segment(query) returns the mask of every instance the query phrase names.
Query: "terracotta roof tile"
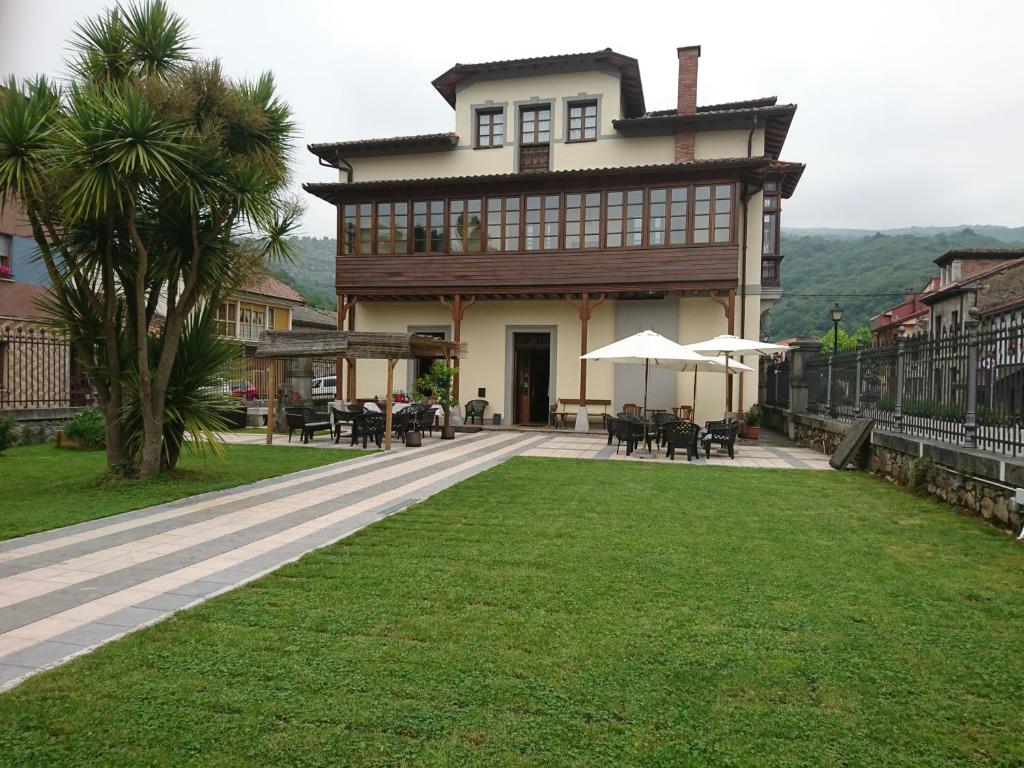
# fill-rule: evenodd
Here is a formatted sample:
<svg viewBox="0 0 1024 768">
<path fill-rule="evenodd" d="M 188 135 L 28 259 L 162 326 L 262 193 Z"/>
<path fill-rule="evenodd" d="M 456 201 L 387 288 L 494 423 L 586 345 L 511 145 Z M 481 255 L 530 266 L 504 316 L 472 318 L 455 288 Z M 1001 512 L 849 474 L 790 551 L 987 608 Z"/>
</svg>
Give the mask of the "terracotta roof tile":
<svg viewBox="0 0 1024 768">
<path fill-rule="evenodd" d="M 348 183 L 328 182 L 308 182 L 303 185 L 304 190 L 323 199 L 329 199 L 323 195 L 350 189 L 400 187 L 415 184 L 453 184 L 477 182 L 498 182 L 506 180 L 521 180 L 581 176 L 600 174 L 620 175 L 635 172 L 680 169 L 725 168 L 733 167 L 744 168 L 767 168 L 770 158 L 761 156 L 753 157 L 700 159 L 640 165 L 601 168 L 567 169 L 528 173 L 514 173 L 378 180 Z"/>
<path fill-rule="evenodd" d="M 335 329 L 337 328 L 337 314 L 316 308 L 303 305 L 292 309 L 292 320 L 293 326 L 320 327 Z"/>
<path fill-rule="evenodd" d="M 248 279 L 240 285 L 239 290 L 252 294 L 296 302 L 302 302 L 302 296 L 292 288 L 280 280 L 270 275 L 260 275 Z"/>
</svg>

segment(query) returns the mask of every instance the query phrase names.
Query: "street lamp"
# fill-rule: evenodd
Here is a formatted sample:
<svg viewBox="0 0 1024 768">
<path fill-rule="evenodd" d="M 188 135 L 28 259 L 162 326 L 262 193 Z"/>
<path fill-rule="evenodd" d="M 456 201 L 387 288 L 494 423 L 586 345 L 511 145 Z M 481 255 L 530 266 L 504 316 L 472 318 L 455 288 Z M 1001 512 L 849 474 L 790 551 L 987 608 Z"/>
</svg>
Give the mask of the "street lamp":
<svg viewBox="0 0 1024 768">
<path fill-rule="evenodd" d="M 836 303 L 830 312 L 831 317 L 834 327 L 833 351 L 834 355 L 838 353 L 838 334 L 839 324 L 842 319 L 844 311 L 840 305 Z"/>
<path fill-rule="evenodd" d="M 834 307 L 831 309 L 830 314 L 833 324 L 833 352 L 831 366 L 831 374 L 830 378 L 831 390 L 829 394 L 830 408 L 830 416 L 835 418 L 836 412 L 836 377 L 834 371 L 835 359 L 838 353 L 838 336 L 839 324 L 843 316 L 843 310 L 839 304 L 835 303 Z"/>
</svg>

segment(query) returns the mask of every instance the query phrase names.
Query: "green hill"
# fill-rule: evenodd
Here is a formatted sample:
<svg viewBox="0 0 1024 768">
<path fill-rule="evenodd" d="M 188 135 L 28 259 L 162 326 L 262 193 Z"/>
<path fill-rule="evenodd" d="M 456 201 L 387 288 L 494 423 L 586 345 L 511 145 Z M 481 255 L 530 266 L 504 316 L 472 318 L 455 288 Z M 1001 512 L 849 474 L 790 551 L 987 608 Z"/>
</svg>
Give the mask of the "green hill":
<svg viewBox="0 0 1024 768">
<path fill-rule="evenodd" d="M 772 311 L 771 338 L 824 333 L 831 327 L 827 312 L 838 301 L 845 309 L 844 326 L 851 331 L 868 323 L 871 317 L 898 302 L 905 288 L 919 289 L 937 270 L 932 261 L 947 250 L 966 247 L 1005 247 L 1012 244 L 1024 244 L 1024 231 L 1000 227 L 978 227 L 990 235 L 969 228 L 926 234 L 875 233 L 867 236 L 850 236 L 850 230 L 814 230 L 822 234 L 799 235 L 789 231 L 783 233 L 782 246 L 785 257 L 782 267 L 784 297 Z M 336 242 L 334 238 L 297 237 L 292 239 L 298 253 L 294 263 L 281 266 L 280 276 L 302 294 L 308 304 L 331 310 L 337 309 L 334 291 Z M 915 232 L 931 232 L 930 228 L 911 228 Z"/>
<path fill-rule="evenodd" d="M 837 302 L 845 309 L 843 326 L 850 331 L 868 324 L 871 317 L 899 302 L 905 288 L 919 289 L 938 271 L 932 260 L 950 249 L 974 247 L 1004 247 L 1024 242 L 1024 234 L 1015 242 L 980 234 L 969 228 L 923 236 L 904 234 L 893 235 L 880 233 L 851 239 L 843 236 L 795 236 L 784 232 L 781 249 L 785 257 L 782 264 L 783 298 L 772 310 L 771 337 L 777 339 L 800 335 L 820 335 L 832 328 L 828 310 Z"/>
<path fill-rule="evenodd" d="M 301 294 L 307 304 L 324 309 L 337 310 L 337 303 L 335 291 L 336 267 L 336 239 L 328 238 L 304 237 L 289 238 L 296 248 L 296 255 L 293 263 L 283 265 L 277 270 L 281 278 Z"/>
</svg>

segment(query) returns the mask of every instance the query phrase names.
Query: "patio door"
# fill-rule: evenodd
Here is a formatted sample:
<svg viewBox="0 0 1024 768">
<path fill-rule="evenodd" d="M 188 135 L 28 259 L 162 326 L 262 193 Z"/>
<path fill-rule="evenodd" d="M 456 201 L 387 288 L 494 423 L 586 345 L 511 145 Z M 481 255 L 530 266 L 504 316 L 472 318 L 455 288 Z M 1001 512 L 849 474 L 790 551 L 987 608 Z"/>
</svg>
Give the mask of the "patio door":
<svg viewBox="0 0 1024 768">
<path fill-rule="evenodd" d="M 548 421 L 550 369 L 550 350 L 551 340 L 549 332 L 513 333 L 514 346 L 513 389 L 514 423 L 526 425 L 545 425 Z"/>
</svg>

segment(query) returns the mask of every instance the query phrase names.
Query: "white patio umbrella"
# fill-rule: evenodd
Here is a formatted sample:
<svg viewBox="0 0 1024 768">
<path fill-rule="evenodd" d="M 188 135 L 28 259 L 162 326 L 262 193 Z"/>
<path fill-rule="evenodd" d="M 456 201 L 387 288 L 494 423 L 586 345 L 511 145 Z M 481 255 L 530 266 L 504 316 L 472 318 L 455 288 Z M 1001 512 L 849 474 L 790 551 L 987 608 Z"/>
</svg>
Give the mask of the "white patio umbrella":
<svg viewBox="0 0 1024 768">
<path fill-rule="evenodd" d="M 782 351 L 789 351 L 789 346 L 747 339 L 729 334 L 723 334 L 707 340 L 685 345 L 687 349 L 709 356 L 722 356 L 731 371 L 730 358 L 735 355 L 754 354 L 766 356 Z M 726 375 L 726 401 L 729 402 L 729 389 L 730 379 Z"/>
<path fill-rule="evenodd" d="M 679 366 L 677 370 L 684 372 L 693 371 L 694 375 L 693 390 L 693 401 L 694 417 L 696 413 L 697 377 L 697 372 L 727 373 L 754 372 L 753 368 L 741 362 L 722 356 L 715 357 L 704 357 L 701 362 L 685 363 Z"/>
<path fill-rule="evenodd" d="M 677 343 L 668 339 L 652 330 L 645 330 L 624 339 L 617 341 L 581 356 L 581 359 L 627 364 L 644 364 L 644 409 L 643 416 L 646 430 L 647 403 L 650 365 L 678 368 L 679 365 L 687 363 L 698 365 L 704 363 L 708 358 Z"/>
</svg>

